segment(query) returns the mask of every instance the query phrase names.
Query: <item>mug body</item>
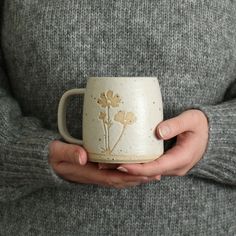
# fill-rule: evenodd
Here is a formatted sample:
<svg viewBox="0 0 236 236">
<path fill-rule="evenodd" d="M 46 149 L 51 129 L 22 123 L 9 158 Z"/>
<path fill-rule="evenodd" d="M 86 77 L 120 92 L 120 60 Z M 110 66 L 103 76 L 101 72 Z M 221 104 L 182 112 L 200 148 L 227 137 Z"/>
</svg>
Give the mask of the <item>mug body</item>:
<svg viewBox="0 0 236 236">
<path fill-rule="evenodd" d="M 156 127 L 163 119 L 163 108 L 161 94 L 157 77 L 89 77 L 87 82 L 86 91 L 84 99 L 83 120 L 83 145 L 88 152 L 89 160 L 94 162 L 113 163 L 142 163 L 154 160 L 163 154 L 163 141 L 156 138 L 155 131 Z"/>
</svg>

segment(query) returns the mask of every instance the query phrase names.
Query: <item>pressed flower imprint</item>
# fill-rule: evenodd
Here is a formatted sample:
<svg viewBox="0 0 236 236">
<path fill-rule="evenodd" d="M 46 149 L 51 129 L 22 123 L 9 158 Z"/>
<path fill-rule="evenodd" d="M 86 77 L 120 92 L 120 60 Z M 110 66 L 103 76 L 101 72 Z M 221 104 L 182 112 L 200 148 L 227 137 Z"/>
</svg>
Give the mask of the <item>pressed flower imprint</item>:
<svg viewBox="0 0 236 236">
<path fill-rule="evenodd" d="M 131 125 L 136 122 L 137 118 L 135 116 L 132 112 L 119 111 L 114 115 L 113 120 L 118 123 L 122 124 L 122 128 L 120 133 L 112 147 L 111 148 L 110 139 L 110 129 L 115 123 L 112 121 L 110 111 L 110 110 L 120 106 L 121 100 L 120 96 L 117 94 L 113 95 L 113 91 L 109 90 L 109 91 L 101 93 L 99 99 L 98 97 L 97 103 L 103 108 L 105 108 L 105 111 L 101 111 L 98 118 L 102 121 L 103 128 L 104 132 L 104 147 L 100 149 L 102 149 L 102 153 L 105 154 L 112 154 L 113 151 L 116 147 L 120 141 L 128 125 Z"/>
</svg>

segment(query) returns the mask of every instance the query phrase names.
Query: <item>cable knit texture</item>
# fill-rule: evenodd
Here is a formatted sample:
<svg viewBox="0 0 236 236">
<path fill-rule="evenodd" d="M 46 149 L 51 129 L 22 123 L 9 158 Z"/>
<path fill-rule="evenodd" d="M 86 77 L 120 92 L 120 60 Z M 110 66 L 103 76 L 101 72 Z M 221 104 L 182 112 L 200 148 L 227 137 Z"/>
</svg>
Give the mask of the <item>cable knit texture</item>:
<svg viewBox="0 0 236 236">
<path fill-rule="evenodd" d="M 127 0 L 3 0 L 1 6 L 0 112 L 0 235 L 145 235 L 160 235 L 169 236 L 196 235 L 217 236 L 236 235 L 236 36 L 236 0 L 230 0 L 139 0 L 135 1 Z M 165 120 L 191 108 L 201 109 L 209 120 L 209 142 L 203 159 L 184 177 L 163 177 L 161 181 L 121 190 L 68 182 L 55 174 L 48 162 L 48 148 L 51 141 L 61 138 L 57 130 L 57 110 L 60 97 L 66 90 L 86 86 L 86 79 L 90 76 L 158 76 L 163 98 Z M 68 127 L 73 136 L 82 138 L 82 97 L 71 99 L 68 109 Z M 166 142 L 165 150 L 171 147 L 171 142 Z"/>
</svg>

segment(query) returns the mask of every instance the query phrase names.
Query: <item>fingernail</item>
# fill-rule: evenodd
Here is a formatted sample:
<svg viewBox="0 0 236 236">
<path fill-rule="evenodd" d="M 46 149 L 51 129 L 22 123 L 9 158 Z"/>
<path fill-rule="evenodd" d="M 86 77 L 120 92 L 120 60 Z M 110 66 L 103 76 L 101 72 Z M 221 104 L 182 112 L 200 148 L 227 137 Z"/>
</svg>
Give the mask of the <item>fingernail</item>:
<svg viewBox="0 0 236 236">
<path fill-rule="evenodd" d="M 127 174 L 128 170 L 125 168 L 123 167 L 119 167 L 116 169 L 122 172 L 126 172 Z"/>
<path fill-rule="evenodd" d="M 84 163 L 84 162 L 79 153 L 80 152 L 76 152 L 75 156 L 76 154 L 76 160 L 78 160 L 80 165 L 83 165 Z"/>
<path fill-rule="evenodd" d="M 157 180 L 161 180 L 161 176 L 156 176 L 155 179 Z"/>
<path fill-rule="evenodd" d="M 162 138 L 166 137 L 169 133 L 170 132 L 170 128 L 167 126 L 163 126 L 158 128 L 159 133 Z"/>
</svg>

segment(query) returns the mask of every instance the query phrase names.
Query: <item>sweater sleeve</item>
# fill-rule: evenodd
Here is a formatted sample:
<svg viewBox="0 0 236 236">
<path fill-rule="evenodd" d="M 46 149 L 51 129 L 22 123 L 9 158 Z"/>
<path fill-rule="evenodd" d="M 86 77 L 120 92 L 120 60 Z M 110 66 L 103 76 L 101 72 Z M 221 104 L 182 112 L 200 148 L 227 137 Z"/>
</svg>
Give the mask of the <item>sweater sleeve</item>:
<svg viewBox="0 0 236 236">
<path fill-rule="evenodd" d="M 236 80 L 230 87 L 226 95 L 226 99 L 222 103 L 214 105 L 198 105 L 194 107 L 204 112 L 208 119 L 209 125 L 209 136 L 208 145 L 204 155 L 202 159 L 199 163 L 190 170 L 189 174 L 200 177 L 205 178 L 211 179 L 218 182 L 222 183 L 236 186 Z"/>
<path fill-rule="evenodd" d="M 27 117 L 23 115 L 18 103 L 11 94 L 7 77 L 4 71 L 2 56 L 0 58 L 0 201 L 8 201 L 17 199 L 34 191 L 37 189 L 47 186 L 55 186 L 66 181 L 56 175 L 48 162 L 49 145 L 51 141 L 61 138 L 59 133 L 48 130 L 44 128 L 42 122 L 34 117 Z"/>
<path fill-rule="evenodd" d="M 61 184 L 66 185 L 70 183 L 58 176 L 51 167 L 48 161 L 49 149 L 49 145 L 51 141 L 62 138 L 58 132 L 51 131 L 44 128 L 42 122 L 35 117 L 27 117 L 23 115 L 19 104 L 15 98 L 11 95 L 10 85 L 4 65 L 4 61 L 0 46 L 0 202 L 15 200 L 33 192 L 34 191 L 43 187 L 57 186 Z M 3 1 L 0 1 L 0 24 L 1 26 L 2 19 Z"/>
</svg>

